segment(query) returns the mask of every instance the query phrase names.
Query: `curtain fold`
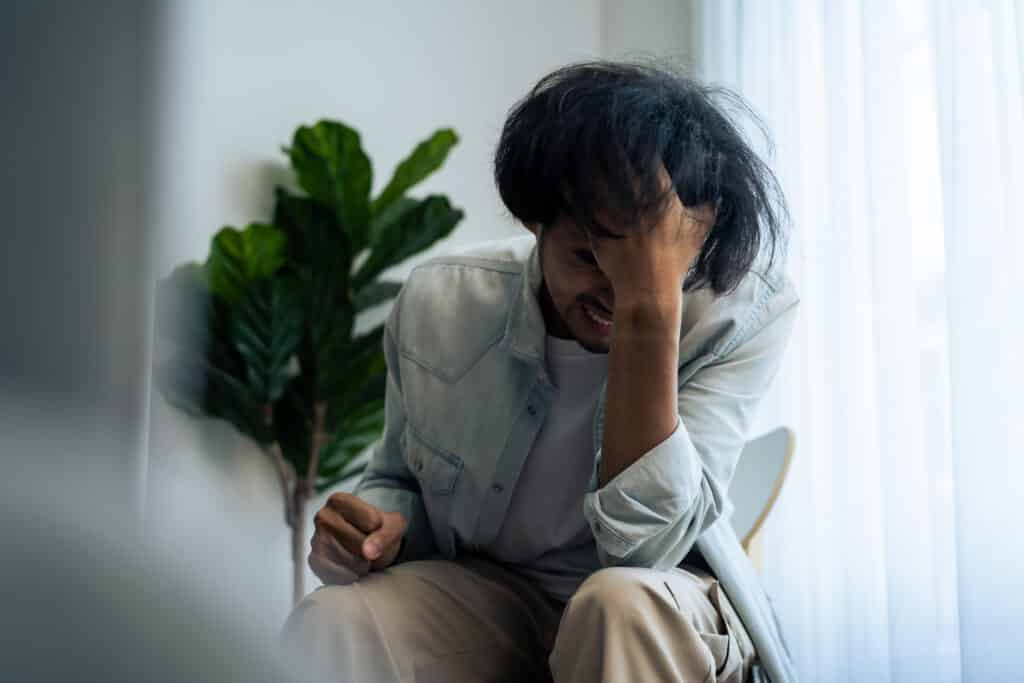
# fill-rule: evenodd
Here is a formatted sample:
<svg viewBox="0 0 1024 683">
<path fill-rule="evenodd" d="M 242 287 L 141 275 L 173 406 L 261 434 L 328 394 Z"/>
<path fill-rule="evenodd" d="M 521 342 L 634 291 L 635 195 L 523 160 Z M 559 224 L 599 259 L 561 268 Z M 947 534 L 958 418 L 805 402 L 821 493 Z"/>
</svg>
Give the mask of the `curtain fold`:
<svg viewBox="0 0 1024 683">
<path fill-rule="evenodd" d="M 748 131 L 774 166 L 790 201 L 794 230 L 788 266 L 803 299 L 800 321 L 780 376 L 762 411 L 762 427 L 787 423 L 797 432 L 797 454 L 786 489 L 765 530 L 765 579 L 805 679 L 817 681 L 1018 680 L 1016 627 L 1024 618 L 1024 516 L 1019 488 L 1024 480 L 1024 206 L 1024 3 L 1012 0 L 786 1 L 767 3 L 726 0 L 700 3 L 701 77 L 740 91 L 762 117 L 775 143 L 773 155 L 754 129 Z"/>
</svg>

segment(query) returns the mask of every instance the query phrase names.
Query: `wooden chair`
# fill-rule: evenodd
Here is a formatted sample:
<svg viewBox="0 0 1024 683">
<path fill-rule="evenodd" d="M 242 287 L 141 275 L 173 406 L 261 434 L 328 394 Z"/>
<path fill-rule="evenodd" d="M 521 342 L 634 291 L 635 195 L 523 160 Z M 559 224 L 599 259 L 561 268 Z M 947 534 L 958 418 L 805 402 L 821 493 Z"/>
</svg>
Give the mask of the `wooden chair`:
<svg viewBox="0 0 1024 683">
<path fill-rule="evenodd" d="M 759 531 L 779 496 L 793 457 L 795 446 L 795 436 L 791 429 L 781 427 L 747 442 L 741 454 L 729 490 L 729 496 L 735 506 L 731 520 L 733 527 L 745 550 L 759 571 L 761 566 Z"/>
</svg>

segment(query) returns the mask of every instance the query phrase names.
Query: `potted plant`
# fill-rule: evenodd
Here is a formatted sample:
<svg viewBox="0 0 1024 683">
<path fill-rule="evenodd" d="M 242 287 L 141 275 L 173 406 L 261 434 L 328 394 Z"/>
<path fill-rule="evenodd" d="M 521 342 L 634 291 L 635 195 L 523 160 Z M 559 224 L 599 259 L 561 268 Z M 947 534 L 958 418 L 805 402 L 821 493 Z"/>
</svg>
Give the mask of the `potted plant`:
<svg viewBox="0 0 1024 683">
<path fill-rule="evenodd" d="M 166 400 L 191 415 L 227 420 L 255 442 L 276 468 L 292 538 L 293 598 L 297 602 L 303 594 L 305 526 L 309 498 L 362 472 L 354 461 L 383 432 L 386 368 L 382 348 L 383 324 L 356 335 L 358 315 L 395 297 L 402 283 L 380 279 L 381 273 L 449 235 L 464 215 L 443 194 L 412 199 L 406 192 L 439 168 L 458 139 L 452 129 L 439 129 L 402 161 L 380 194 L 371 199 L 372 168 L 356 131 L 337 121 L 323 120 L 297 129 L 290 146 L 284 149 L 303 195 L 277 187 L 271 223 L 254 223 L 242 230 L 226 226 L 214 236 L 206 262 L 180 265 L 158 285 L 157 296 L 159 334 L 172 344 L 173 352 L 157 369 L 157 384 Z"/>
</svg>

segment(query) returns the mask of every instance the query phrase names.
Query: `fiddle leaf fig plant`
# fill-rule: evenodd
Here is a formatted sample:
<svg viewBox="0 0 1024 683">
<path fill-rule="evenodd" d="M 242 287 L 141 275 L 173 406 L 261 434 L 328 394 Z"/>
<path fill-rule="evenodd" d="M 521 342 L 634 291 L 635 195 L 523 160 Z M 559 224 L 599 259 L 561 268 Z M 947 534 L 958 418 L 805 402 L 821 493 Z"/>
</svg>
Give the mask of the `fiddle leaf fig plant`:
<svg viewBox="0 0 1024 683">
<path fill-rule="evenodd" d="M 297 129 L 289 146 L 284 148 L 301 193 L 277 187 L 271 223 L 253 223 L 241 230 L 226 226 L 214 236 L 206 262 L 182 264 L 158 285 L 158 333 L 169 342 L 174 352 L 158 367 L 157 382 L 162 395 L 172 404 L 191 415 L 226 420 L 253 440 L 274 464 L 281 485 L 286 523 L 292 530 L 293 600 L 303 596 L 305 522 L 309 498 L 362 472 L 356 458 L 380 437 L 383 428 L 386 369 L 382 346 L 383 323 L 357 334 L 355 325 L 361 313 L 394 299 L 402 283 L 381 278 L 382 273 L 450 234 L 465 214 L 441 194 L 414 199 L 407 192 L 441 167 L 458 138 L 452 129 L 439 129 L 402 161 L 378 197 L 371 197 L 372 166 L 356 130 L 338 121 L 324 120 Z"/>
</svg>

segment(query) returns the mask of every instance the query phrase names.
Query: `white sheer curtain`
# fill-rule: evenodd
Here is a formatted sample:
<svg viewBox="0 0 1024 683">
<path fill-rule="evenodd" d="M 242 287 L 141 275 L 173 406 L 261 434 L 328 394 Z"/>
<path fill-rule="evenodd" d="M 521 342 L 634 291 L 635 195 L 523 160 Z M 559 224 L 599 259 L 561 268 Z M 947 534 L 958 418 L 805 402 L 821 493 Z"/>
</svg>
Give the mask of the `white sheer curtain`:
<svg viewBox="0 0 1024 683">
<path fill-rule="evenodd" d="M 1024 116 L 1024 2 L 1011 0 L 787 0 L 779 2 L 708 0 L 699 4 L 703 77 L 739 90 L 762 115 L 776 144 L 773 160 L 790 202 L 795 230 L 789 264 L 803 299 L 801 318 L 776 388 L 761 415 L 765 423 L 790 423 L 797 432 L 797 458 L 779 506 L 770 518 L 765 540 L 765 578 L 805 681 L 1024 681 L 1024 494 Z"/>
</svg>

